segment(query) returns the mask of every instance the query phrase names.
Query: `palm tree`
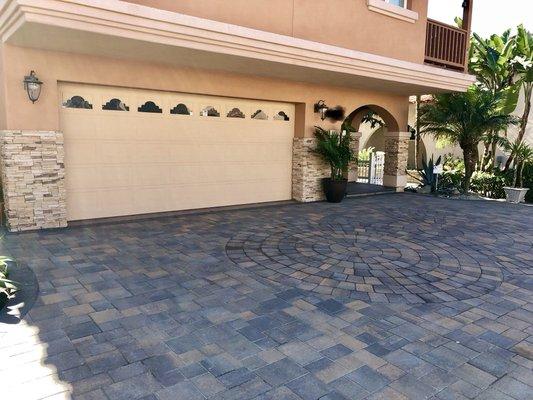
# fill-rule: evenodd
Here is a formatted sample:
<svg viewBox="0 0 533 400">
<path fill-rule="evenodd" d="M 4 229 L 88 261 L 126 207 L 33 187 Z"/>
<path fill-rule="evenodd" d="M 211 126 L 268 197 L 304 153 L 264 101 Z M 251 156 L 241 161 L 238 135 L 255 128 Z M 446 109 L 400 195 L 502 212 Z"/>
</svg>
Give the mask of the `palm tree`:
<svg viewBox="0 0 533 400">
<path fill-rule="evenodd" d="M 533 91 L 533 35 L 519 24 L 516 35 L 511 35 L 511 30 L 507 30 L 501 35 L 493 34 L 487 40 L 474 33 L 470 43 L 469 58 L 469 72 L 475 75 L 480 86 L 494 93 L 506 97 L 507 109 L 509 113 L 514 111 L 519 100 L 520 91 L 524 94 L 524 108 L 516 141 L 521 142 L 525 134 L 531 107 L 531 98 Z M 488 159 L 492 157 L 491 167 L 494 166 L 496 147 L 501 137 L 496 130 L 490 134 L 485 142 L 485 155 L 484 164 L 489 166 Z M 506 165 L 506 170 L 510 167 L 513 158 L 512 154 Z"/>
<path fill-rule="evenodd" d="M 524 167 L 528 164 L 533 163 L 533 148 L 527 144 L 521 141 L 521 142 L 516 141 L 512 142 L 507 139 L 503 144 L 504 149 L 509 152 L 511 157 L 513 157 L 515 166 L 514 171 L 513 187 L 522 187 L 523 183 L 523 173 Z"/>
<path fill-rule="evenodd" d="M 519 143 L 523 141 L 525 135 L 531 109 L 531 100 L 533 93 L 533 34 L 525 29 L 522 25 L 518 25 L 517 32 L 513 53 L 514 57 L 512 61 L 517 79 L 517 84 L 524 94 L 524 109 L 520 120 L 520 124 L 516 142 Z M 508 169 L 512 163 L 513 155 L 511 155 L 507 161 L 505 168 Z"/>
<path fill-rule="evenodd" d="M 510 103 L 510 108 L 508 114 L 515 110 L 518 99 L 518 87 L 513 82 L 515 73 L 512 61 L 515 44 L 515 37 L 510 35 L 512 30 L 508 29 L 501 35 L 493 34 L 489 39 L 485 39 L 474 33 L 470 41 L 469 56 L 469 72 L 475 75 L 480 86 L 490 91 L 495 95 L 498 93 L 506 93 Z M 498 131 L 488 132 L 484 142 L 484 152 L 481 170 L 487 170 L 492 169 L 495 164 L 495 155 L 498 142 L 501 137 Z"/>
<path fill-rule="evenodd" d="M 516 122 L 516 118 L 502 111 L 502 100 L 498 95 L 474 86 L 464 93 L 448 93 L 436 95 L 433 102 L 421 105 L 420 125 L 422 133 L 432 135 L 437 139 L 444 139 L 459 145 L 462 150 L 465 167 L 465 176 L 462 184 L 465 194 L 469 191 L 471 178 L 479 159 L 478 146 L 480 142 L 487 140 L 487 132 L 499 131 Z"/>
</svg>

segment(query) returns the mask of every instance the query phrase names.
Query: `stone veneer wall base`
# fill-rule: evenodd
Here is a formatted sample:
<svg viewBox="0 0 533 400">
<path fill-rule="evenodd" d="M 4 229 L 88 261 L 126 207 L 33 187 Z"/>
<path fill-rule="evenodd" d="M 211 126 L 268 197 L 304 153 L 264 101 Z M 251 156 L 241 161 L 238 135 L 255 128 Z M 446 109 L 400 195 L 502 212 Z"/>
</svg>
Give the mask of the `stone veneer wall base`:
<svg viewBox="0 0 533 400">
<path fill-rule="evenodd" d="M 324 200 L 325 198 L 322 186 L 322 179 L 326 177 L 330 176 L 330 170 L 328 165 L 316 154 L 312 151 L 316 148 L 317 139 L 313 138 L 294 138 L 293 143 L 292 189 L 292 196 L 294 200 L 302 202 L 310 202 Z"/>
<path fill-rule="evenodd" d="M 0 161 L 6 218 L 9 230 L 13 232 L 48 228 L 67 227 L 64 153 L 63 133 L 51 131 L 30 131 L 10 130 L 0 132 Z"/>
</svg>

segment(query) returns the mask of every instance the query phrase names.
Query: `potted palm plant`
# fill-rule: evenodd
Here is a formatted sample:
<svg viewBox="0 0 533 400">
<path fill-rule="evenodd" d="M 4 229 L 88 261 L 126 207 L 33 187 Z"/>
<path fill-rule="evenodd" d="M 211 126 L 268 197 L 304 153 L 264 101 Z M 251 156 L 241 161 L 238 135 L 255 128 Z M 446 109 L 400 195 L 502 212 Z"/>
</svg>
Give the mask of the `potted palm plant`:
<svg viewBox="0 0 533 400">
<path fill-rule="evenodd" d="M 9 268 L 13 261 L 6 257 L 0 255 L 0 311 L 2 309 L 10 298 L 12 298 L 17 290 L 16 282 L 9 279 Z"/>
<path fill-rule="evenodd" d="M 350 162 L 355 160 L 354 152 L 350 146 L 352 140 L 351 135 L 353 128 L 344 122 L 340 132 L 333 130 L 325 130 L 319 126 L 315 127 L 315 136 L 317 139 L 317 146 L 315 151 L 323 160 L 329 164 L 331 173 L 329 178 L 324 178 L 323 185 L 325 195 L 328 202 L 336 203 L 341 202 L 345 196 L 347 184 L 347 176 L 346 172 Z"/>
<path fill-rule="evenodd" d="M 529 189 L 522 187 L 523 181 L 523 175 L 524 167 L 528 164 L 533 163 L 533 148 L 521 141 L 517 141 L 513 143 L 507 143 L 505 147 L 510 153 L 514 160 L 515 167 L 513 177 L 513 187 L 503 187 L 506 194 L 506 201 L 514 203 L 524 202 L 526 194 Z"/>
</svg>

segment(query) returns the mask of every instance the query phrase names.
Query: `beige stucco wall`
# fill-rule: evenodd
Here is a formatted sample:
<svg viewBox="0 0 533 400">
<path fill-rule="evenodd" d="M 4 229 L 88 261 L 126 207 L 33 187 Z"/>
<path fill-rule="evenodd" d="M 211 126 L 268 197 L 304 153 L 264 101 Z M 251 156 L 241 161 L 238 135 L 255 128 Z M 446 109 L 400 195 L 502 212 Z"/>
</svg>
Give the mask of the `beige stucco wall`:
<svg viewBox="0 0 533 400">
<path fill-rule="evenodd" d="M 7 123 L 6 119 L 6 115 L 5 82 L 4 65 L 3 52 L 3 48 L 0 44 L 0 130 L 6 129 Z"/>
<path fill-rule="evenodd" d="M 406 96 L 368 90 L 357 90 L 331 86 L 324 86 L 246 75 L 241 75 L 195 69 L 187 69 L 144 62 L 106 58 L 86 55 L 54 52 L 4 45 L 4 80 L 7 100 L 5 129 L 40 130 L 59 130 L 59 105 L 58 82 L 72 82 L 182 92 L 296 103 L 296 136 L 312 136 L 313 126 L 318 124 L 328 128 L 336 127 L 321 121 L 313 111 L 313 105 L 317 100 L 324 99 L 329 106 L 342 105 L 349 112 L 365 104 L 376 104 L 388 110 L 398 121 L 400 128 L 407 125 L 408 101 Z M 21 83 L 23 78 L 31 70 L 35 70 L 39 78 L 44 82 L 41 98 L 34 105 L 29 101 Z"/>
<path fill-rule="evenodd" d="M 384 15 L 368 9 L 367 0 L 233 0 L 179 0 L 126 0 L 129 2 L 238 25 L 352 49 L 413 62 L 422 63 L 424 54 L 427 7 L 428 0 L 409 0 L 409 9 L 418 13 L 419 17 L 415 24 Z"/>
</svg>

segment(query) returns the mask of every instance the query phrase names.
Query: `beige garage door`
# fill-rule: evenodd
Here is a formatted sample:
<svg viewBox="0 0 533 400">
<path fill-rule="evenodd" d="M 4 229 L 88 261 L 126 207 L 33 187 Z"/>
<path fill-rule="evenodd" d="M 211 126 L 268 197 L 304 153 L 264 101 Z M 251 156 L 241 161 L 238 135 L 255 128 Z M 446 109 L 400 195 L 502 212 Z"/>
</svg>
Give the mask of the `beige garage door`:
<svg viewBox="0 0 533 400">
<path fill-rule="evenodd" d="M 289 104 L 109 87 L 63 84 L 61 88 L 60 124 L 65 137 L 65 154 L 68 220 L 74 220 L 148 213 L 283 200 L 291 199 L 292 140 L 294 131 L 294 106 Z"/>
</svg>

